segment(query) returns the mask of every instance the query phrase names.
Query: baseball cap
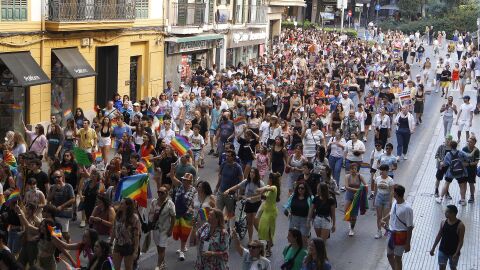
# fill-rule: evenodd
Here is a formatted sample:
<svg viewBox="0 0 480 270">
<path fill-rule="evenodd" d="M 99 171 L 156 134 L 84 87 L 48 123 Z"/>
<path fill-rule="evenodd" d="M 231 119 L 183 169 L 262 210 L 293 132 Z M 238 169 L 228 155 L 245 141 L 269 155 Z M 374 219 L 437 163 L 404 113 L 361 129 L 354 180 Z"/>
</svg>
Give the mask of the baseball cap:
<svg viewBox="0 0 480 270">
<path fill-rule="evenodd" d="M 136 102 L 132 105 L 135 106 L 140 106 L 140 103 Z"/>
</svg>

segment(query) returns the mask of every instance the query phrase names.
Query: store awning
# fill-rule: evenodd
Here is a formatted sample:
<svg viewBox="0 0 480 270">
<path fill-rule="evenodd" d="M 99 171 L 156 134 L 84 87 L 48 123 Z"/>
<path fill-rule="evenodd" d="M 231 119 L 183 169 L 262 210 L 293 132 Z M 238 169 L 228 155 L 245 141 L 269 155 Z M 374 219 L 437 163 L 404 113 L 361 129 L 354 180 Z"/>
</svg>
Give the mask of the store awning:
<svg viewBox="0 0 480 270">
<path fill-rule="evenodd" d="M 206 35 L 199 35 L 183 37 L 176 37 L 166 38 L 165 41 L 168 42 L 181 43 L 197 41 L 212 40 L 223 39 L 225 35 L 221 34 L 208 34 Z"/>
<path fill-rule="evenodd" d="M 72 77 L 76 79 L 81 78 L 87 77 L 96 76 L 96 73 L 86 60 L 80 53 L 77 48 L 69 48 L 65 49 L 57 49 L 53 50 L 53 52 L 64 66 Z"/>
<path fill-rule="evenodd" d="M 0 59 L 7 67 L 13 75 L 18 85 L 25 87 L 49 83 L 50 81 L 49 79 L 42 69 L 33 58 L 29 52 L 17 52 L 13 53 L 0 53 Z"/>
</svg>

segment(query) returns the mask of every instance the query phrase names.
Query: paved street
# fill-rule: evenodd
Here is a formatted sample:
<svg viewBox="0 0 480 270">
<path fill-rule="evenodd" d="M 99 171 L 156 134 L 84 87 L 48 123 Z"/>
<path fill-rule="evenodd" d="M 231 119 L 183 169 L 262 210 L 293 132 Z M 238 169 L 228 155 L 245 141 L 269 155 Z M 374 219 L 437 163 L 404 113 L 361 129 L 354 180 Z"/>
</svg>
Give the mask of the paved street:
<svg viewBox="0 0 480 270">
<path fill-rule="evenodd" d="M 430 257 L 428 253 L 435 237 L 440 221 L 443 217 L 443 211 L 442 206 L 436 204 L 433 197 L 435 164 L 433 156 L 438 144 L 443 143 L 443 132 L 440 119 L 439 109 L 444 100 L 440 95 L 432 92 L 426 99 L 424 123 L 417 127 L 410 144 L 408 161 L 401 161 L 395 176 L 395 182 L 405 186 L 409 195 L 408 199 L 412 204 L 414 209 L 415 223 L 412 251 L 405 256 L 405 269 L 436 269 L 436 257 Z M 376 241 L 373 237 L 376 231 L 376 222 L 375 213 L 371 207 L 365 216 L 360 216 L 357 224 L 355 237 L 348 237 L 348 224 L 342 220 L 343 214 L 343 193 L 338 197 L 339 203 L 337 210 L 337 231 L 332 235 L 327 244 L 328 257 L 335 269 L 347 270 L 352 269 L 388 269 L 388 264 L 385 257 L 385 238 Z M 465 245 L 460 262 L 459 269 L 477 269 L 479 265 L 479 249 L 474 242 L 479 238 L 480 218 L 477 210 L 479 201 L 460 208 L 459 216 L 465 223 L 467 228 Z M 286 233 L 288 226 L 287 218 L 282 214 L 283 210 L 281 206 L 287 198 L 287 192 L 282 191 L 281 202 L 277 204 L 279 211 L 277 222 L 276 236 L 271 259 L 273 263 L 272 269 L 278 269 L 283 262 L 281 252 L 287 244 Z M 179 242 L 170 240 L 167 250 L 166 258 L 169 269 L 192 269 L 196 258 L 196 248 L 190 249 L 186 255 L 187 259 L 183 262 L 178 261 L 175 252 L 179 247 Z M 216 183 L 217 160 L 207 156 L 207 167 L 199 171 L 200 179 L 208 181 L 213 187 Z M 140 269 L 154 269 L 156 262 L 156 249 L 152 246 L 146 254 L 142 254 L 140 261 Z M 231 269 L 239 269 L 241 258 L 232 248 L 229 261 Z M 71 228 L 75 241 L 82 237 L 77 221 Z M 450 189 L 454 202 L 458 201 L 459 191 L 455 182 Z M 474 123 L 475 133 L 480 135 L 480 122 L 477 115 Z M 365 161 L 373 148 L 373 139 L 369 138 Z M 469 84 L 466 91 L 474 102 L 475 93 Z M 416 75 L 420 69 L 419 65 L 414 65 L 412 74 Z M 458 98 L 458 92 L 454 92 L 455 102 L 458 106 L 461 102 Z M 427 47 L 427 57 L 431 52 L 431 48 Z M 396 146 L 396 140 L 394 136 L 391 141 Z M 453 132 L 458 128 L 454 125 Z M 437 60 L 432 60 L 434 66 Z M 367 174 L 366 169 L 363 173 Z M 460 144 L 464 145 L 465 141 Z"/>
</svg>

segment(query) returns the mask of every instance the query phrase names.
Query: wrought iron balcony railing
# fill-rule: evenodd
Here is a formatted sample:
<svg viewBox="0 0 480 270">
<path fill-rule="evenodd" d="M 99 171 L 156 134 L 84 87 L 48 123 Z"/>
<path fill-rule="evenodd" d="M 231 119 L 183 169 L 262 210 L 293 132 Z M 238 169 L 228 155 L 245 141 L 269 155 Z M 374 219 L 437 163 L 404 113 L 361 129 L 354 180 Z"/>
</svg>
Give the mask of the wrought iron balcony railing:
<svg viewBox="0 0 480 270">
<path fill-rule="evenodd" d="M 67 22 L 90 21 L 129 21 L 135 19 L 135 6 L 134 1 L 99 0 L 61 0 L 63 1 L 55 0 L 50 0 L 48 6 L 48 20 L 56 22 Z"/>
</svg>

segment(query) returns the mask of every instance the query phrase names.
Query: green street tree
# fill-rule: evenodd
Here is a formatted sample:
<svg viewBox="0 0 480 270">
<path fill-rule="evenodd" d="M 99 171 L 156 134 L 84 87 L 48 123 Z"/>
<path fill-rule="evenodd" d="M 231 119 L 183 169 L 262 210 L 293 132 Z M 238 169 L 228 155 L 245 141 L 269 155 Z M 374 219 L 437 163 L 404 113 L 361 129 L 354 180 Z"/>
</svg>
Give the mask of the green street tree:
<svg viewBox="0 0 480 270">
<path fill-rule="evenodd" d="M 420 11 L 421 5 L 421 1 L 417 0 L 400 0 L 397 5 L 398 5 L 399 10 L 403 17 L 409 17 L 410 19 L 414 16 Z"/>
</svg>

